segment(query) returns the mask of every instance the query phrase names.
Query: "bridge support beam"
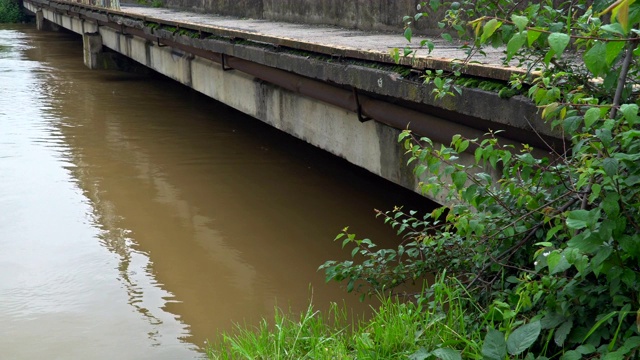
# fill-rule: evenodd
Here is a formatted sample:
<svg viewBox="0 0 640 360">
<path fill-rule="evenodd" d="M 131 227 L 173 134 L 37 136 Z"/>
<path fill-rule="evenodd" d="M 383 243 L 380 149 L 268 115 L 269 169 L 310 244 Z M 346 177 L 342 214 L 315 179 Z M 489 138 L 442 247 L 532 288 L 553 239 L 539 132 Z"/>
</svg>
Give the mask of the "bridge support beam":
<svg viewBox="0 0 640 360">
<path fill-rule="evenodd" d="M 42 9 L 38 9 L 35 13 L 36 17 L 36 26 L 37 30 L 43 31 L 59 31 L 60 27 L 56 24 L 46 19 L 45 20 L 44 14 Z"/>
<path fill-rule="evenodd" d="M 98 32 L 93 33 L 86 33 L 82 34 L 83 42 L 83 53 L 84 63 L 89 69 L 110 70 L 115 70 L 147 75 L 152 72 L 150 69 L 117 52 L 111 50 L 104 46 L 102 35 Z"/>
<path fill-rule="evenodd" d="M 98 33 L 84 33 L 82 36 L 83 42 L 83 46 L 84 64 L 90 69 L 101 69 L 105 68 L 106 63 L 104 54 L 103 49 L 102 36 Z"/>
</svg>

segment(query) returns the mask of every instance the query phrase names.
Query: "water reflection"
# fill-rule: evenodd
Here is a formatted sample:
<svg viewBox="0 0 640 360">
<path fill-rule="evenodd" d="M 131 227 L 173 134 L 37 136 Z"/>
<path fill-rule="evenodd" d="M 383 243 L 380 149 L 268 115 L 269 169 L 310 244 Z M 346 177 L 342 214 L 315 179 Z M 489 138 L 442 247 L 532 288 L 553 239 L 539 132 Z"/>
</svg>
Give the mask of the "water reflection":
<svg viewBox="0 0 640 360">
<path fill-rule="evenodd" d="M 59 35 L 35 34 L 25 27 L 10 29 L 0 29 L 0 44 L 5 50 L 0 61 L 0 206 L 3 215 L 0 219 L 0 348 L 2 358 L 19 359 L 35 358 L 94 359 L 194 358 L 200 356 L 195 346 L 179 339 L 188 334 L 188 328 L 169 312 L 154 310 L 154 316 L 161 315 L 155 323 L 139 321 L 145 316 L 135 315 L 126 298 L 134 291 L 122 291 L 122 282 L 129 282 L 138 292 L 147 293 L 161 290 L 147 274 L 148 265 L 134 265 L 143 267 L 144 280 L 129 280 L 134 263 L 149 264 L 147 255 L 138 256 L 125 246 L 107 246 L 122 259 L 114 259 L 100 242 L 100 238 L 116 239 L 100 230 L 101 221 L 111 213 L 98 211 L 78 187 L 82 181 L 72 174 L 82 168 L 82 163 L 74 161 L 62 120 L 54 110 L 61 104 L 57 91 L 74 83 L 57 74 L 54 66 L 33 54 L 52 55 L 33 46 L 40 46 Z M 166 293 L 150 296 L 161 300 Z M 162 339 L 149 337 L 155 333 L 161 335 Z M 148 305 L 139 309 L 155 309 Z"/>
<path fill-rule="evenodd" d="M 89 71 L 82 66 L 81 43 L 76 36 L 41 32 L 21 27 L 19 32 L 0 30 L 0 46 L 12 41 L 11 64 L 0 62 L 0 72 L 22 66 L 24 78 L 9 84 L 0 79 L 0 89 L 14 92 L 19 84 L 20 101 L 0 103 L 0 125 L 4 134 L 14 134 L 17 141 L 0 139 L 0 190 L 0 209 L 17 211 L 12 226 L 0 227 L 7 239 L 0 244 L 9 255 L 0 255 L 0 274 L 26 274 L 32 265 L 53 276 L 31 274 L 28 280 L 49 282 L 32 287 L 8 286 L 8 277 L 0 277 L 0 285 L 13 291 L 1 294 L 12 300 L 0 307 L 0 321 L 8 317 L 23 336 L 13 344 L 0 343 L 0 350 L 22 346 L 33 338 L 32 327 L 23 317 L 28 315 L 40 323 L 61 304 L 75 316 L 63 313 L 54 319 L 60 329 L 96 347 L 95 336 L 105 336 L 98 349 L 114 351 L 122 358 L 187 358 L 198 356 L 194 346 L 239 322 L 255 323 L 260 317 L 270 317 L 276 304 L 299 311 L 309 302 L 309 283 L 314 287 L 314 304 L 321 309 L 345 298 L 344 290 L 333 284 L 326 285 L 316 269 L 324 260 L 345 257 L 339 246 L 330 241 L 345 224 L 362 235 L 393 240 L 393 233 L 372 216 L 374 208 L 386 208 L 409 201 L 403 192 L 390 191 L 386 185 L 264 125 L 160 77 L 143 77 L 111 72 Z M 18 257 L 29 249 L 11 253 L 16 235 L 26 226 L 31 247 L 44 249 L 40 257 L 31 260 Z M 350 305 L 362 312 L 366 307 L 354 297 L 346 297 Z M 65 336 L 44 336 L 48 349 Z M 63 347 L 57 353 L 63 358 L 74 358 L 74 353 Z M 35 193 L 37 200 L 25 201 L 26 193 Z M 89 349 L 76 340 L 77 352 Z M 54 244 L 37 242 L 46 235 Z M 101 332 L 86 323 L 100 323 Z M 42 330 L 54 328 L 45 321 Z M 15 36 L 24 38 L 16 46 Z M 12 123 L 2 126 L 7 116 Z M 6 178 L 4 170 L 15 174 Z"/>
</svg>

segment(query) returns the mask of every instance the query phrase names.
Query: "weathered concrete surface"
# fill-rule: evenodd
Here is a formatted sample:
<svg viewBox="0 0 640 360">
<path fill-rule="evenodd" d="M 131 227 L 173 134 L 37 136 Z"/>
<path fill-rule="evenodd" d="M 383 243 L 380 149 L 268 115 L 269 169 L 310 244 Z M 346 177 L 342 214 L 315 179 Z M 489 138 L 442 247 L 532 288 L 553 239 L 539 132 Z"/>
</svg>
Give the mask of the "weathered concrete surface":
<svg viewBox="0 0 640 360">
<path fill-rule="evenodd" d="M 36 27 L 38 30 L 51 31 L 59 31 L 59 26 L 56 24 L 45 19 L 44 15 L 42 10 L 39 10 L 35 12 Z"/>
<path fill-rule="evenodd" d="M 164 5 L 171 8 L 195 11 L 226 16 L 234 16 L 259 20 L 280 21 L 296 23 L 339 26 L 344 28 L 374 31 L 401 31 L 404 25 L 402 20 L 405 15 L 413 16 L 417 12 L 416 7 L 419 1 L 413 0 L 165 0 Z M 416 24 L 418 33 L 433 34 L 439 33 L 436 19 L 442 18 L 441 14 L 434 14 L 430 17 L 426 17 Z"/>
<path fill-rule="evenodd" d="M 459 65 L 467 56 L 463 50 L 459 49 L 458 44 L 451 44 L 437 36 L 432 37 L 416 36 L 411 45 L 398 33 L 365 32 L 334 27 L 318 26 L 251 19 L 241 19 L 222 16 L 209 15 L 163 8 L 150 8 L 138 6 L 121 5 L 122 14 L 136 15 L 148 21 L 155 21 L 183 28 L 189 28 L 214 34 L 218 36 L 252 41 L 344 58 L 351 58 L 397 65 L 390 51 L 395 48 L 403 48 L 409 45 L 417 52 L 409 58 L 400 58 L 400 64 L 416 69 L 436 69 L 451 70 Z M 477 55 L 472 58 L 473 62 L 459 69 L 463 74 L 507 81 L 513 72 L 524 72 L 522 68 L 506 67 L 502 64 L 503 51 L 499 49 L 486 49 L 486 56 Z M 431 53 L 426 49 L 421 49 L 415 45 L 427 38 L 436 44 L 435 50 Z"/>
<path fill-rule="evenodd" d="M 185 10 L 189 10 L 206 13 L 215 14 L 226 16 L 233 16 L 245 18 L 262 19 L 263 17 L 263 0 L 163 0 L 163 6 Z"/>
<path fill-rule="evenodd" d="M 404 24 L 402 20 L 404 16 L 413 16 L 417 12 L 416 7 L 419 1 L 413 0 L 263 0 L 264 9 L 262 18 L 267 20 L 322 25 L 333 25 L 352 29 L 382 31 L 402 31 Z M 442 18 L 439 13 L 432 15 L 415 24 L 415 28 L 419 33 L 434 34 L 439 32 L 436 19 Z"/>
<path fill-rule="evenodd" d="M 83 52 L 84 64 L 90 69 L 100 69 L 103 61 L 102 57 L 103 53 L 103 49 L 102 38 L 99 33 L 82 33 L 83 47 Z"/>
<path fill-rule="evenodd" d="M 114 70 L 147 75 L 151 73 L 150 69 L 142 64 L 131 59 L 130 57 L 124 56 L 103 46 L 102 39 L 102 35 L 98 32 L 82 34 L 83 46 L 83 53 L 84 63 L 89 69 L 106 70 Z"/>
</svg>

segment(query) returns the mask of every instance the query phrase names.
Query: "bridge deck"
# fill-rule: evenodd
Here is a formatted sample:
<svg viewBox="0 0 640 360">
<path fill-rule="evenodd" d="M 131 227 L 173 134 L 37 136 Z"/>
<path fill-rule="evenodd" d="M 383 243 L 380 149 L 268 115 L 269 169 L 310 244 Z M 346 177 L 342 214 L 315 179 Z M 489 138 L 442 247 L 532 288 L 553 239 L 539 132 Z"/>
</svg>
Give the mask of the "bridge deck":
<svg viewBox="0 0 640 360">
<path fill-rule="evenodd" d="M 153 8 L 127 4 L 122 4 L 121 13 L 136 17 L 142 17 L 147 21 L 156 21 L 164 23 L 173 23 L 179 27 L 187 27 L 198 29 L 221 36 L 245 39 L 295 49 L 336 56 L 387 63 L 396 63 L 389 51 L 395 48 L 402 48 L 409 46 L 417 52 L 413 58 L 402 58 L 400 63 L 418 69 L 435 69 L 452 70 L 454 64 L 466 58 L 465 52 L 459 48 L 459 44 L 452 44 L 440 38 L 428 38 L 437 45 L 430 55 L 427 49 L 419 47 L 420 41 L 427 37 L 414 36 L 413 43 L 408 43 L 401 34 L 359 31 L 328 26 L 321 26 L 268 21 L 264 20 L 244 19 L 163 8 Z M 502 66 L 502 49 L 487 49 L 486 56 L 476 55 L 462 72 L 472 76 L 507 81 L 513 72 L 523 72 L 519 68 Z"/>
</svg>

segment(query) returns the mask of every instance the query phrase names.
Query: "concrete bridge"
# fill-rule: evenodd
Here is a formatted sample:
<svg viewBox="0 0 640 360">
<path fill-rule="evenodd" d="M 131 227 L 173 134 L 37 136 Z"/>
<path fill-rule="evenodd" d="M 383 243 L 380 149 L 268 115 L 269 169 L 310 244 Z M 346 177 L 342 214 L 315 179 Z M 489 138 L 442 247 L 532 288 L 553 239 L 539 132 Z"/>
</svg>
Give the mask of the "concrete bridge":
<svg viewBox="0 0 640 360">
<path fill-rule="evenodd" d="M 398 64 L 390 49 L 406 46 L 406 42 L 399 33 L 376 33 L 353 29 L 236 18 L 162 8 L 120 5 L 117 10 L 85 4 L 55 0 L 23 0 L 25 8 L 35 14 L 39 30 L 65 28 L 82 36 L 85 64 L 92 69 L 142 66 L 150 68 L 226 104 L 399 185 L 417 191 L 419 180 L 405 164 L 404 150 L 397 143 L 397 135 L 406 127 L 437 142 L 448 144 L 453 135 L 460 134 L 468 138 L 479 138 L 489 130 L 502 130 L 503 142 L 517 144 L 525 142 L 542 149 L 545 143 L 559 143 L 558 139 L 540 119 L 534 105 L 524 97 L 500 98 L 497 93 L 474 88 L 463 88 L 463 95 L 436 100 L 431 94 L 433 87 L 423 84 L 420 76 L 425 69 L 451 70 L 466 55 L 450 45 L 431 39 L 440 44 L 432 54 L 420 49 L 413 58 L 401 58 Z M 503 82 L 520 69 L 501 66 L 498 51 L 462 69 L 466 76 Z M 469 163 L 473 162 L 473 147 L 459 161 Z M 361 24 L 353 27 L 368 28 Z"/>
</svg>

